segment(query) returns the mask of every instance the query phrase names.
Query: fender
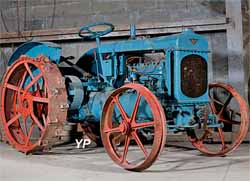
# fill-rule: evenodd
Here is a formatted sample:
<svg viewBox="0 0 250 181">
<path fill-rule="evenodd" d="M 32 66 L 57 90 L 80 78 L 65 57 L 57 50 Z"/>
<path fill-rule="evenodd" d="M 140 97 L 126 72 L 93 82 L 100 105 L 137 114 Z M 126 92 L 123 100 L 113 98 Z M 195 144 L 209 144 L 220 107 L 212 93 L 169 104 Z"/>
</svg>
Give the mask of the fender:
<svg viewBox="0 0 250 181">
<path fill-rule="evenodd" d="M 57 64 L 59 64 L 60 60 L 61 52 L 61 47 L 57 46 L 59 45 L 54 43 L 48 42 L 27 42 L 18 47 L 14 52 L 8 61 L 7 65 L 9 66 L 15 62 L 21 55 L 26 55 L 32 58 L 36 58 L 37 56 L 42 55 L 46 56 L 50 60 L 56 63 Z"/>
</svg>

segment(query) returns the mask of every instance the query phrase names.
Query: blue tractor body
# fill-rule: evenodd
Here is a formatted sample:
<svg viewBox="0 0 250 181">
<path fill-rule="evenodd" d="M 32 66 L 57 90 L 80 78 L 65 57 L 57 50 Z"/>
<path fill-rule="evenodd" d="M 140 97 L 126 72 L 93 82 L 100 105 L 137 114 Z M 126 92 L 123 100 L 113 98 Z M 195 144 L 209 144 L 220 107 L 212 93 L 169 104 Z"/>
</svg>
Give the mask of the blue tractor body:
<svg viewBox="0 0 250 181">
<path fill-rule="evenodd" d="M 123 85 L 125 80 L 121 80 L 124 75 L 126 79 L 137 81 L 150 89 L 159 99 L 169 115 L 173 112 L 180 112 L 175 118 L 170 116 L 170 119 L 174 119 L 175 124 L 168 128 L 173 131 L 182 130 L 187 127 L 191 127 L 190 122 L 194 112 L 194 105 L 206 105 L 209 103 L 208 92 L 207 72 L 208 50 L 208 42 L 202 35 L 195 34 L 192 30 L 188 29 L 179 34 L 164 37 L 147 39 L 132 40 L 103 44 L 99 44 L 97 48 L 90 50 L 80 58 L 79 63 L 84 66 L 84 61 L 88 61 L 92 60 L 91 73 L 95 74 L 107 84 L 108 84 L 110 88 L 117 88 Z M 202 84 L 204 90 L 197 96 L 188 96 L 183 92 L 181 76 L 187 68 L 191 71 L 197 71 L 199 73 L 203 73 L 204 78 Z M 143 63 L 138 63 L 133 65 L 133 69 L 144 72 L 147 72 L 137 80 L 138 75 L 134 71 L 128 72 L 126 69 L 126 60 L 131 56 L 143 55 L 152 53 L 152 52 L 164 55 L 161 60 L 157 62 Z M 96 105 L 104 105 L 99 103 L 101 98 L 104 103 L 107 96 L 100 95 L 98 99 L 92 103 L 90 102 L 93 108 L 92 112 L 95 116 L 98 122 L 101 114 L 102 107 Z M 183 65 L 182 62 L 186 57 L 188 62 L 195 61 L 202 61 L 202 63 L 197 65 L 191 65 L 192 67 L 181 67 Z M 184 80 L 189 87 L 185 87 L 188 89 L 200 85 L 194 85 L 198 82 L 191 82 L 194 78 L 188 80 Z M 124 106 L 128 109 L 132 108 L 129 103 L 125 101 L 135 99 L 135 95 L 133 98 L 124 99 Z M 96 83 L 97 87 L 92 85 L 92 90 L 98 90 L 100 85 Z M 82 109 L 81 112 L 81 121 L 85 114 Z M 147 83 L 152 81 L 153 86 Z M 132 110 L 127 110 L 128 112 L 132 112 Z M 182 115 L 181 112 L 187 113 Z M 89 59 L 85 57 L 93 57 Z M 203 72 L 199 72 L 202 68 Z"/>
<path fill-rule="evenodd" d="M 207 75 L 208 69 L 208 43 L 206 38 L 200 35 L 195 33 L 190 29 L 186 29 L 181 33 L 168 36 L 145 39 L 133 39 L 112 43 L 100 43 L 99 37 L 97 40 L 97 47 L 90 50 L 83 54 L 77 62 L 77 65 L 85 71 L 95 76 L 84 82 L 84 77 L 80 77 L 82 88 L 82 93 L 77 92 L 74 88 L 68 91 L 68 95 L 73 97 L 78 100 L 78 105 L 70 106 L 68 120 L 72 122 L 84 122 L 92 116 L 91 121 L 99 122 L 101 115 L 103 105 L 109 93 L 113 90 L 123 85 L 128 81 L 138 82 L 151 90 L 158 98 L 165 110 L 168 119 L 174 122 L 167 127 L 171 131 L 181 131 L 187 128 L 197 126 L 192 122 L 193 115 L 197 106 L 203 106 L 209 104 Z M 61 56 L 61 48 L 53 43 L 28 42 L 19 47 L 12 56 L 7 64 L 10 65 L 21 55 L 26 55 L 34 58 L 40 55 L 44 55 L 55 63 L 59 65 L 63 60 Z M 142 62 L 135 60 L 137 62 L 131 64 L 131 69 L 138 71 L 130 71 L 126 68 L 128 64 L 127 60 L 131 57 L 141 58 L 146 55 L 155 55 L 161 59 L 156 62 L 153 59 L 148 62 Z M 129 95 L 122 101 L 128 112 L 132 112 L 132 108 L 129 100 L 135 100 L 136 96 Z M 192 95 L 192 88 L 196 89 L 201 86 L 203 90 L 196 95 Z M 193 77 L 189 77 L 190 71 L 196 71 L 196 74 L 200 76 L 198 80 Z M 91 92 L 87 103 L 83 104 L 85 98 L 84 93 Z M 143 116 L 149 114 L 146 107 L 140 114 Z M 143 73 L 143 75 L 138 75 L 138 72 Z M 69 102 L 69 106 L 73 102 Z M 192 76 L 195 73 L 191 72 Z"/>
</svg>

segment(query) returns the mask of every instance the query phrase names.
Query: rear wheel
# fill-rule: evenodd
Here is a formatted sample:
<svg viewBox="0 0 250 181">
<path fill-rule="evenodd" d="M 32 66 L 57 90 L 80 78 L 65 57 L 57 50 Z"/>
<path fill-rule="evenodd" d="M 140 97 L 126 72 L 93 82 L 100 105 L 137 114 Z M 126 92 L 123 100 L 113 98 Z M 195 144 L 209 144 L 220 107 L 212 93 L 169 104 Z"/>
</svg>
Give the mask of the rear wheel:
<svg viewBox="0 0 250 181">
<path fill-rule="evenodd" d="M 10 144 L 14 146 L 18 150 L 27 153 L 43 149 L 52 145 L 60 138 L 60 134 L 63 130 L 63 126 L 67 116 L 67 95 L 64 80 L 57 66 L 49 61 L 46 57 L 41 56 L 35 59 L 25 56 L 21 56 L 14 64 L 10 66 L 5 75 L 3 81 L 1 100 L 1 113 L 3 130 Z"/>
</svg>

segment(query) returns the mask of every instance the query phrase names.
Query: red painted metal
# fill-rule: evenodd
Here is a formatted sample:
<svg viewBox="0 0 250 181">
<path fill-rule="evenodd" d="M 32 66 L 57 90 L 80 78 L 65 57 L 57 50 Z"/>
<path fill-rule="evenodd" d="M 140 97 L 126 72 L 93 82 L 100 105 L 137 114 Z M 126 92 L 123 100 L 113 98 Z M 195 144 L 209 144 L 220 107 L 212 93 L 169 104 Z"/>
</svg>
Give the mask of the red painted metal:
<svg viewBox="0 0 250 181">
<path fill-rule="evenodd" d="M 128 170 L 141 171 L 151 166 L 156 159 L 159 155 L 165 144 L 166 135 L 165 120 L 165 115 L 163 109 L 161 105 L 154 94 L 145 87 L 139 84 L 130 83 L 114 91 L 108 98 L 104 106 L 103 111 L 101 122 L 101 135 L 104 147 L 109 155 L 113 161 L 122 167 Z M 129 91 L 137 91 L 137 97 L 135 102 L 133 106 L 133 111 L 131 115 L 127 115 L 126 108 L 121 105 L 119 99 L 122 94 Z M 150 108 L 152 113 L 152 120 L 145 122 L 137 122 L 136 120 L 137 112 L 140 107 L 140 103 L 141 99 L 145 100 Z M 138 133 L 138 129 L 148 128 L 149 127 L 153 127 L 154 131 L 154 137 L 152 145 L 144 145 L 142 140 Z M 133 143 L 139 147 L 143 155 L 143 159 L 138 162 L 128 160 L 129 147 L 134 145 Z M 114 126 L 115 124 L 112 123 L 112 119 L 115 109 L 115 105 L 120 112 L 122 119 L 122 121 Z M 122 149 L 121 153 L 118 149 Z M 148 149 L 149 146 L 152 149 Z"/>
<path fill-rule="evenodd" d="M 40 56 L 35 59 L 30 58 L 26 56 L 21 56 L 12 66 L 8 68 L 3 80 L 1 99 L 1 113 L 3 129 L 1 132 L 4 132 L 10 144 L 20 151 L 27 153 L 37 150 L 42 150 L 51 146 L 59 139 L 63 130 L 63 126 L 67 116 L 67 95 L 64 80 L 57 66 L 49 61 L 45 56 Z"/>
<path fill-rule="evenodd" d="M 194 146 L 200 151 L 205 154 L 209 156 L 222 156 L 233 151 L 240 145 L 247 133 L 249 126 L 249 110 L 248 106 L 246 102 L 240 94 L 232 87 L 226 84 L 222 83 L 213 83 L 209 85 L 210 109 L 211 112 L 216 115 L 218 122 L 224 124 L 224 126 L 232 126 L 234 129 L 234 131 L 238 131 L 236 135 L 232 137 L 232 141 L 225 141 L 225 133 L 224 128 L 207 128 L 205 123 L 200 136 L 198 136 L 198 131 L 192 130 L 188 131 L 188 135 L 189 139 Z M 223 92 L 227 96 L 225 101 L 222 101 L 223 99 L 221 94 L 213 95 L 211 94 L 217 91 L 218 89 Z M 220 139 L 219 144 L 213 143 L 213 138 L 216 137 Z M 235 109 L 238 107 L 239 111 Z M 238 120 L 235 118 L 238 117 Z"/>
</svg>

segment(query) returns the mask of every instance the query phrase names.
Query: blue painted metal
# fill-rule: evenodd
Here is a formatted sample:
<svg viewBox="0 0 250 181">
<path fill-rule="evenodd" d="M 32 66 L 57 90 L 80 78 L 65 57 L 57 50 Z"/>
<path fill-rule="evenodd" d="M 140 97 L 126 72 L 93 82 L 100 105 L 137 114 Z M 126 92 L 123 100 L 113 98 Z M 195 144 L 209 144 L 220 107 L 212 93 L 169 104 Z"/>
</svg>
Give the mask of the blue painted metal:
<svg viewBox="0 0 250 181">
<path fill-rule="evenodd" d="M 90 99 L 87 104 L 87 105 L 82 106 L 80 110 L 78 115 L 73 115 L 74 117 L 73 121 L 78 121 L 83 120 L 90 116 L 90 115 L 96 118 L 91 121 L 99 122 L 100 116 L 101 118 L 101 113 L 102 107 L 106 100 L 106 99 L 110 94 L 113 90 L 111 88 L 110 90 L 106 90 L 102 92 L 92 92 L 90 95 Z M 130 93 L 132 94 L 127 94 L 122 97 L 121 97 L 120 101 L 128 115 L 132 114 L 133 108 L 133 106 L 125 106 L 131 104 L 131 102 L 134 103 L 136 99 L 137 95 L 136 93 Z M 152 117 L 150 107 L 145 102 L 145 100 L 142 100 L 140 104 L 140 110 L 142 110 L 138 113 L 138 117 L 151 119 L 150 118 Z M 115 109 L 115 120 L 118 122 L 122 120 L 120 120 L 121 116 L 120 113 L 116 107 Z M 136 120 L 139 122 L 143 122 L 145 120 Z"/>
<path fill-rule="evenodd" d="M 94 23 L 86 25 L 87 26 L 82 26 L 79 31 L 78 35 L 84 39 L 95 39 L 105 35 L 113 31 L 114 29 L 114 28 L 113 24 L 105 22 L 97 22 L 99 23 Z M 108 28 L 102 31 L 95 31 L 90 28 L 96 27 L 97 26 L 107 26 Z"/>
<path fill-rule="evenodd" d="M 162 37 L 160 37 L 148 39 L 144 39 L 130 40 L 106 44 L 102 44 L 100 48 L 100 53 L 106 53 L 117 52 L 115 53 L 124 52 L 129 52 L 144 51 L 155 50 L 153 51 L 162 50 L 170 50 L 170 49 L 182 51 L 188 50 L 189 51 L 205 52 L 209 52 L 208 47 L 208 43 L 205 37 L 202 36 L 194 33 L 193 31 L 188 30 L 186 31 L 181 32 L 183 33 Z M 192 44 L 191 40 L 189 39 L 195 39 L 198 41 L 194 44 Z"/>
<path fill-rule="evenodd" d="M 134 39 L 132 40 L 136 39 L 136 28 L 135 24 L 131 24 L 130 27 L 130 39 Z"/>
<path fill-rule="evenodd" d="M 90 113 L 94 116 L 96 121 L 99 121 L 101 114 L 102 107 L 109 93 L 114 89 L 123 85 L 125 80 L 139 82 L 147 87 L 158 97 L 172 122 L 168 126 L 169 131 L 180 131 L 197 126 L 197 123 L 192 123 L 194 115 L 199 108 L 209 103 L 208 90 L 202 95 L 196 98 L 192 98 L 184 95 L 181 89 L 181 63 L 184 57 L 192 54 L 201 56 L 208 64 L 208 43 L 206 38 L 193 32 L 192 30 L 188 29 L 183 31 L 182 33 L 169 36 L 146 39 L 135 39 L 135 26 L 131 26 L 131 40 L 117 42 L 101 44 L 98 36 L 96 39 L 97 47 L 86 52 L 79 60 L 84 66 L 84 61 L 91 61 L 85 57 L 92 57 L 92 66 L 90 67 L 90 71 L 98 76 L 97 82 L 105 82 L 104 89 L 99 90 L 98 84 L 94 85 L 95 79 L 92 79 L 92 83 L 85 84 L 88 88 L 89 91 L 95 91 L 90 94 L 88 104 L 82 107 L 79 111 L 79 115 L 74 116 L 79 120 L 83 120 Z M 137 70 L 137 72 L 127 70 L 126 59 L 132 54 L 141 55 L 150 52 L 162 52 L 166 57 L 157 63 L 153 62 L 147 64 L 138 62 L 132 65 L 131 69 Z M 133 93 L 129 95 L 123 95 L 123 97 L 120 101 L 124 106 L 128 115 L 132 110 L 132 106 L 128 106 L 135 100 Z M 150 111 L 147 107 L 138 113 L 145 118 Z M 212 121 L 211 121 L 211 125 L 220 126 Z M 171 95 L 171 89 L 174 89 L 174 95 Z M 174 75 L 171 75 L 172 67 L 174 70 Z M 170 59 L 172 52 L 174 60 Z M 155 85 L 148 85 L 148 81 Z M 171 86 L 174 80 L 174 87 Z M 109 91 L 105 90 L 109 86 Z M 174 64 L 171 68 L 171 62 Z M 175 77 L 172 80 L 171 76 Z M 169 99 L 165 100 L 167 96 Z"/>
<path fill-rule="evenodd" d="M 8 61 L 8 66 L 9 66 L 15 62 L 21 55 L 26 55 L 30 57 L 35 58 L 40 55 L 43 55 L 47 57 L 52 61 L 58 64 L 60 60 L 61 52 L 61 48 L 56 44 L 49 42 L 28 42 L 21 45 L 21 46 L 17 48 Z"/>
</svg>

